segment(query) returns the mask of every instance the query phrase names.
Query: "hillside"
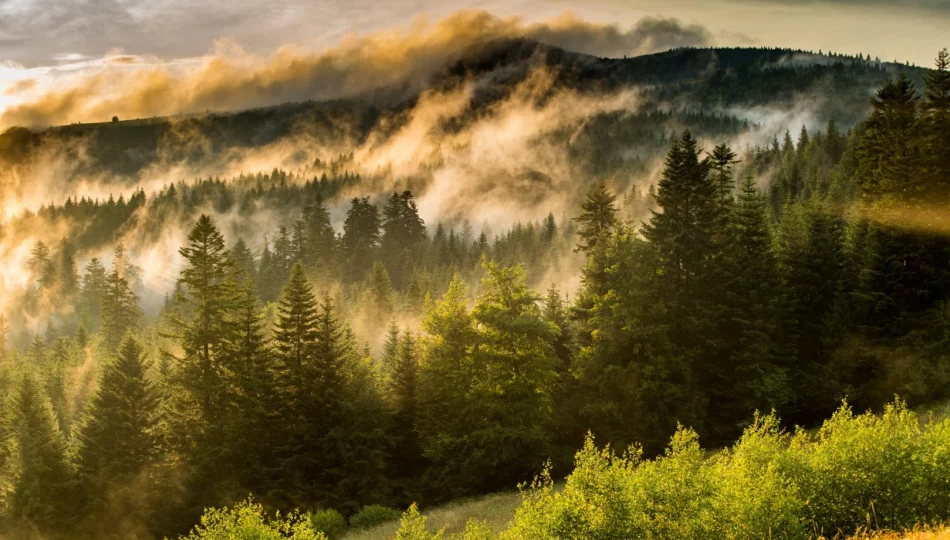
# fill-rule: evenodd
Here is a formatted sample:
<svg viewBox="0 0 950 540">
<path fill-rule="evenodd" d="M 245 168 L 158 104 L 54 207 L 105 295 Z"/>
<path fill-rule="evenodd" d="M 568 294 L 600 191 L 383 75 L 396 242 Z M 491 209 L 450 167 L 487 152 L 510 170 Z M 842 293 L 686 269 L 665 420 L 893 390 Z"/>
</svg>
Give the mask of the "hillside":
<svg viewBox="0 0 950 540">
<path fill-rule="evenodd" d="M 926 69 L 789 50 L 771 49 L 682 49 L 625 59 L 600 59 L 529 41 L 515 40 L 488 44 L 434 75 L 428 86 L 428 92 L 449 92 L 467 81 L 475 81 L 476 88 L 467 114 L 454 120 L 454 129 L 462 129 L 467 119 L 486 114 L 492 105 L 508 97 L 529 75 L 542 67 L 553 74 L 550 84 L 532 98 L 537 106 L 560 91 L 573 90 L 587 94 L 605 94 L 636 87 L 643 97 L 639 110 L 621 119 L 614 129 L 622 133 L 635 130 L 643 117 L 663 110 L 674 113 L 665 124 L 695 125 L 688 113 L 734 117 L 740 121 L 725 129 L 723 133 L 736 133 L 745 122 L 764 122 L 763 107 L 772 113 L 791 113 L 809 101 L 809 121 L 821 124 L 833 119 L 841 128 L 851 127 L 867 115 L 867 97 L 888 78 L 904 71 L 921 87 Z M 284 139 L 321 141 L 330 146 L 345 140 L 356 147 L 377 130 L 395 130 L 419 99 L 419 95 L 406 95 L 401 88 L 379 88 L 375 93 L 329 102 L 305 102 L 231 113 L 148 119 L 121 119 L 117 123 L 81 124 L 54 127 L 38 133 L 12 127 L 0 136 L 0 160 L 13 165 L 27 164 L 45 148 L 81 141 L 84 145 L 83 166 L 72 172 L 77 176 L 102 173 L 131 178 L 151 164 L 199 163 L 218 159 L 232 151 L 263 147 Z"/>
<path fill-rule="evenodd" d="M 950 518 L 950 420 L 922 421 L 908 408 L 947 401 L 950 384 L 950 52 L 940 52 L 936 70 L 915 70 L 858 59 L 759 49 L 688 49 L 611 61 L 517 40 L 495 42 L 438 71 L 417 93 L 390 87 L 335 102 L 305 102 L 239 112 L 7 132 L 1 139 L 7 166 L 0 168 L 0 536 L 25 539 L 221 537 L 316 540 L 312 524 L 368 526 L 403 514 L 401 539 L 434 540 L 441 524 L 459 531 L 463 511 L 487 517 L 461 528 L 465 540 L 577 538 L 764 538 L 776 531 L 797 539 L 943 523 Z M 514 487 L 537 480 L 508 524 Z"/>
</svg>

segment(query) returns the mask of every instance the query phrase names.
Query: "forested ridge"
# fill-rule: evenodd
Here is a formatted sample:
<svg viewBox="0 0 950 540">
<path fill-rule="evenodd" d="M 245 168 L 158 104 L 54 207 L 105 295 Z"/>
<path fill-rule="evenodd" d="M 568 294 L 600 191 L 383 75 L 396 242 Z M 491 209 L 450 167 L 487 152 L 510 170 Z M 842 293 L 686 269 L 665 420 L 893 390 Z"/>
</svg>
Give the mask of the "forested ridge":
<svg viewBox="0 0 950 540">
<path fill-rule="evenodd" d="M 727 462 L 703 464 L 697 439 L 711 449 L 736 443 L 736 456 L 759 440 L 794 470 L 826 473 L 828 454 L 782 435 L 779 425 L 816 427 L 846 401 L 857 410 L 880 410 L 898 395 L 912 406 L 946 399 L 950 368 L 950 59 L 944 50 L 920 87 L 902 73 L 888 80 L 871 99 L 871 115 L 855 127 L 841 127 L 830 117 L 822 130 L 801 128 L 765 145 L 731 148 L 722 142 L 737 125 L 725 117 L 697 115 L 701 128 L 655 137 L 667 154 L 656 183 L 613 190 L 615 175 L 644 173 L 646 159 L 607 166 L 591 158 L 591 186 L 566 215 L 527 221 L 502 230 L 458 219 L 426 223 L 416 202 L 414 177 L 380 197 L 376 177 L 366 175 L 348 154 L 301 169 L 167 184 L 155 194 L 50 204 L 5 222 L 5 234 L 66 224 L 63 242 L 30 244 L 28 285 L 0 317 L 0 386 L 4 394 L 0 427 L 0 493 L 4 534 L 13 538 L 156 538 L 188 533 L 206 508 L 232 505 L 251 494 L 266 510 L 335 510 L 349 517 L 370 504 L 404 508 L 506 489 L 546 473 L 511 534 L 533 537 L 579 534 L 570 524 L 585 475 L 614 474 L 618 485 L 652 485 L 649 479 L 744 473 Z M 132 259 L 118 237 L 142 244 L 177 241 L 178 261 L 145 261 L 180 268 L 165 299 L 147 306 L 142 281 L 152 269 Z M 825 430 L 848 437 L 850 422 L 919 435 L 922 451 L 947 445 L 946 425 L 919 430 L 899 403 L 879 422 L 838 411 Z M 823 533 L 860 526 L 867 494 L 863 490 L 847 500 L 861 511 L 815 514 Z M 949 517 L 938 499 L 923 497 L 890 522 L 896 526 Z M 633 520 L 629 528 L 601 534 L 715 537 L 723 530 L 649 527 Z M 921 458 L 921 489 L 939 494 L 948 480 L 941 463 Z M 813 533 L 791 506 L 780 524 L 796 537 Z M 580 287 L 570 296 L 549 284 L 580 267 Z M 686 483 L 682 505 L 709 499 L 699 483 Z M 638 453 L 623 459 L 606 456 L 585 439 L 590 433 L 597 444 Z M 417 513 L 405 517 L 406 538 L 425 538 Z M 565 477 L 576 466 L 563 500 L 544 479 Z M 78 254 L 112 249 L 109 264 L 94 256 L 79 269 Z M 262 207 L 281 215 L 275 221 L 250 219 Z M 833 489 L 804 483 L 801 488 L 834 499 Z M 340 220 L 329 200 L 350 199 Z M 757 537 L 763 529 L 737 529 L 735 537 Z M 640 458 L 663 457 L 639 469 Z M 184 225 L 181 237 L 165 234 Z"/>
</svg>

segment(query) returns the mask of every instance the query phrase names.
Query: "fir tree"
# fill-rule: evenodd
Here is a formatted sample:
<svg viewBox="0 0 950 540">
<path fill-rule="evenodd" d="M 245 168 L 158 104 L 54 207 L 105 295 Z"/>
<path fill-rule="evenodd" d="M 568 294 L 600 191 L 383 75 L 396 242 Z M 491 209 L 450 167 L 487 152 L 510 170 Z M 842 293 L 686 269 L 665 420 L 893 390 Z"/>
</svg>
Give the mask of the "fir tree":
<svg viewBox="0 0 950 540">
<path fill-rule="evenodd" d="M 147 375 L 150 365 L 137 341 L 130 337 L 124 340 L 114 360 L 106 365 L 101 375 L 98 390 L 89 402 L 78 436 L 78 448 L 76 454 L 77 472 L 88 501 L 86 511 L 92 513 L 101 512 L 106 505 L 122 505 L 126 511 L 139 497 L 137 481 L 146 468 L 157 456 L 157 390 Z"/>
<path fill-rule="evenodd" d="M 61 529 L 67 527 L 76 509 L 70 507 L 73 477 L 71 468 L 66 456 L 66 445 L 56 422 L 49 402 L 32 376 L 27 375 L 22 380 L 13 400 L 12 434 L 14 438 L 14 451 L 19 463 L 18 474 L 15 480 L 10 498 L 10 509 L 15 519 L 34 524 L 40 528 Z"/>
<path fill-rule="evenodd" d="M 100 326 L 100 309 L 107 284 L 107 271 L 98 258 L 92 258 L 86 266 L 82 282 L 80 305 L 80 315 L 85 324 L 89 329 L 94 330 Z"/>
<path fill-rule="evenodd" d="M 138 297 L 134 294 L 119 268 L 114 266 L 106 277 L 105 286 L 101 297 L 100 314 L 100 325 L 104 344 L 110 351 L 115 351 L 128 331 L 137 328 L 141 314 L 138 302 Z"/>
<path fill-rule="evenodd" d="M 341 245 L 345 259 L 346 278 L 351 281 L 358 281 L 362 279 L 372 264 L 379 246 L 381 221 L 378 210 L 367 198 L 357 198 L 352 200 L 352 205 L 345 218 Z"/>
</svg>

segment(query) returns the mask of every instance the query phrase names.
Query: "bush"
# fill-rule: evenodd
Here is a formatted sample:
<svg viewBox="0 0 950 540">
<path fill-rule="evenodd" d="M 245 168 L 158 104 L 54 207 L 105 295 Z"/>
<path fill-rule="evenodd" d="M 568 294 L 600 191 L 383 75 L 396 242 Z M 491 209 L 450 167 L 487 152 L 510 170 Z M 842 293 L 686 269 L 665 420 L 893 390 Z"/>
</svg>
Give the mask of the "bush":
<svg viewBox="0 0 950 540">
<path fill-rule="evenodd" d="M 384 523 L 399 520 L 402 514 L 397 510 L 379 505 L 370 505 L 364 507 L 350 518 L 350 525 L 355 528 L 369 528 Z"/>
<path fill-rule="evenodd" d="M 345 533 L 347 529 L 347 522 L 343 515 L 337 511 L 332 509 L 320 510 L 309 514 L 309 523 L 315 532 L 322 533 L 330 540 L 334 540 L 342 537 Z"/>
<path fill-rule="evenodd" d="M 295 512 L 282 517 L 278 514 L 274 519 L 267 519 L 262 506 L 249 499 L 237 504 L 233 508 L 207 509 L 201 519 L 201 523 L 186 537 L 180 537 L 187 540 L 322 540 L 326 538 L 323 534 L 313 531 L 305 519 Z"/>
<path fill-rule="evenodd" d="M 525 494 L 512 526 L 500 536 L 506 540 L 595 538 L 722 538 L 745 539 L 770 538 L 802 539 L 851 533 L 857 530 L 906 529 L 921 523 L 936 523 L 950 519 L 950 419 L 923 423 L 898 400 L 879 415 L 855 415 L 845 403 L 814 436 L 802 430 L 792 436 L 782 430 L 775 415 L 758 417 L 733 447 L 706 458 L 694 431 L 680 428 L 665 454 L 653 460 L 643 460 L 637 447 L 618 457 L 609 448 L 598 449 L 590 437 L 576 457 L 575 468 L 562 490 L 555 489 L 549 475 L 544 475 Z M 399 539 L 426 540 L 441 537 L 426 530 L 424 518 L 412 507 L 403 518 Z M 489 538 L 491 533 L 476 526 L 466 529 L 463 538 Z"/>
</svg>

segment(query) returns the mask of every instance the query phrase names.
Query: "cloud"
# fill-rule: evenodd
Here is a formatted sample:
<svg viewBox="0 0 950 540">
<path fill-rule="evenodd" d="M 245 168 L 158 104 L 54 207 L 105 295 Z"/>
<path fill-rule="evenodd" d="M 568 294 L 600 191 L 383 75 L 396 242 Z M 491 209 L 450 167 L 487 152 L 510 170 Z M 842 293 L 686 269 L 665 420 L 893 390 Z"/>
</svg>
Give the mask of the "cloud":
<svg viewBox="0 0 950 540">
<path fill-rule="evenodd" d="M 832 5 L 839 4 L 851 5 L 861 7 L 910 8 L 915 8 L 938 11 L 950 12 L 950 3 L 946 0 L 744 0 L 762 3 L 801 5 L 828 4 Z"/>
<path fill-rule="evenodd" d="M 711 33 L 704 27 L 699 25 L 684 25 L 674 19 L 650 17 L 642 18 L 632 29 L 625 31 L 617 25 L 600 25 L 586 22 L 571 14 L 567 14 L 559 18 L 549 22 L 532 25 L 526 29 L 525 34 L 533 39 L 570 50 L 599 56 L 616 57 L 649 53 L 679 47 L 694 47 L 710 45 L 714 40 Z"/>
<path fill-rule="evenodd" d="M 713 39 L 702 26 L 684 26 L 672 19 L 645 18 L 627 31 L 618 26 L 589 23 L 570 13 L 541 23 L 529 24 L 518 18 L 500 18 L 483 11 L 462 11 L 435 22 L 421 18 L 407 28 L 345 37 L 339 44 L 316 53 L 287 44 L 268 57 L 248 53 L 232 40 L 218 40 L 211 55 L 163 61 L 153 57 L 113 53 L 103 58 L 61 65 L 54 68 L 25 70 L 21 77 L 38 80 L 33 92 L 17 92 L 0 116 L 0 126 L 18 125 L 36 127 L 62 123 L 106 121 L 114 115 L 124 118 L 148 117 L 190 112 L 234 110 L 309 99 L 322 100 L 364 94 L 381 88 L 400 87 L 421 91 L 431 76 L 476 47 L 503 38 L 524 37 L 598 56 L 637 55 L 679 46 L 709 45 Z"/>
</svg>

